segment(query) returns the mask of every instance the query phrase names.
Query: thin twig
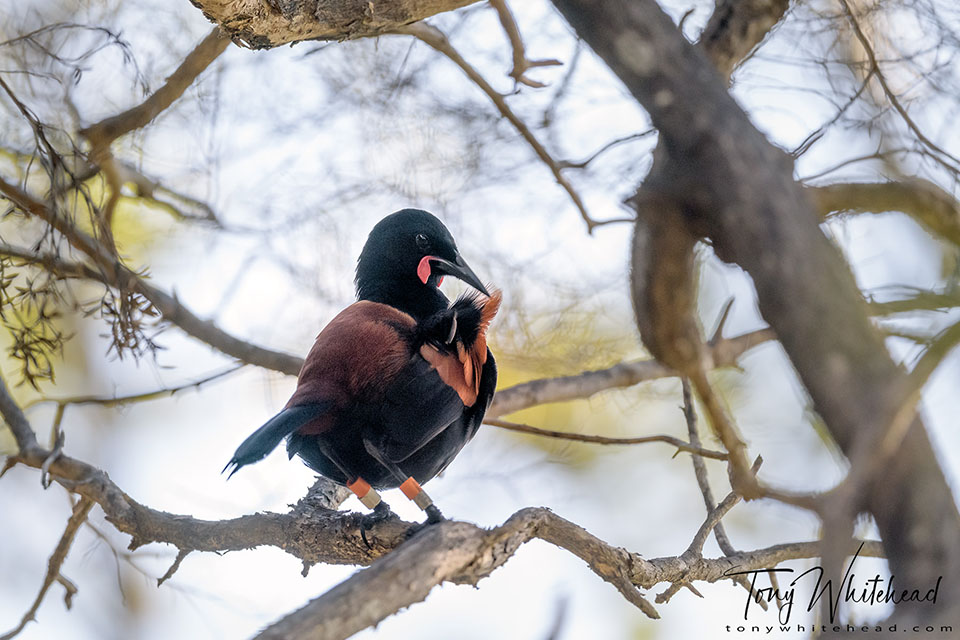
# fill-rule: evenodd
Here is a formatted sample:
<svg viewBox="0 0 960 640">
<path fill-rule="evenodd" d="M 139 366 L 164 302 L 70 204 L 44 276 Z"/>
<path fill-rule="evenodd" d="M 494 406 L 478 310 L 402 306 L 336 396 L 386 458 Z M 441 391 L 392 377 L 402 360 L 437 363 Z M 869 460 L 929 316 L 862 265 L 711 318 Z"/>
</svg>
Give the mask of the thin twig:
<svg viewBox="0 0 960 640">
<path fill-rule="evenodd" d="M 518 384 L 498 391 L 488 412 L 488 416 L 501 417 L 536 405 L 590 397 L 595 394 L 613 388 L 626 388 L 646 381 L 677 376 L 677 372 L 654 359 L 621 363 L 605 369 L 584 372 L 574 375 L 540 379 Z M 742 355 L 755 347 L 776 339 L 773 331 L 766 328 L 729 338 L 717 335 L 708 343 L 706 352 L 713 367 L 718 368 L 734 366 Z"/>
<path fill-rule="evenodd" d="M 84 395 L 56 398 L 40 397 L 22 405 L 25 411 L 39 404 L 55 403 L 60 407 L 68 405 L 100 405 L 106 407 L 113 407 L 170 397 L 182 391 L 189 389 L 197 389 L 208 383 L 227 376 L 243 368 L 246 364 L 239 364 L 229 368 L 206 376 L 200 379 L 172 387 L 164 388 L 146 392 L 121 396 Z"/>
<path fill-rule="evenodd" d="M 503 96 L 491 86 L 475 67 L 465 60 L 449 41 L 442 31 L 426 23 L 413 23 L 395 31 L 395 33 L 409 35 L 417 38 L 445 56 L 457 65 L 491 100 L 503 116 L 513 125 L 539 158 L 551 171 L 557 183 L 567 192 L 586 224 L 589 233 L 602 222 L 593 219 L 589 214 L 581 197 L 567 178 L 563 175 L 560 163 L 554 159 L 529 128 L 509 106 Z"/>
<path fill-rule="evenodd" d="M 190 552 L 190 549 L 179 549 L 176 558 L 170 567 L 163 576 L 158 579 L 157 586 L 159 587 L 173 576 L 179 568 L 182 562 Z"/>
<path fill-rule="evenodd" d="M 705 368 L 701 366 L 691 371 L 690 378 L 703 403 L 712 428 L 729 453 L 730 477 L 735 491 L 746 499 L 756 499 L 763 495 L 755 475 L 751 473 L 747 457 L 747 448 L 740 435 L 720 396 L 717 394 L 709 380 Z"/>
<path fill-rule="evenodd" d="M 651 128 L 644 131 L 631 134 L 617 138 L 606 143 L 583 160 L 578 162 L 568 161 L 562 161 L 558 164 L 563 168 L 572 168 L 581 169 L 585 168 L 597 158 L 604 153 L 615 147 L 625 143 L 645 138 L 656 133 L 656 129 Z"/>
<path fill-rule="evenodd" d="M 513 55 L 513 68 L 509 75 L 517 83 L 521 83 L 534 88 L 544 88 L 546 84 L 525 77 L 526 71 L 532 68 L 550 66 L 559 66 L 563 64 L 559 61 L 554 59 L 529 60 L 526 56 L 523 40 L 514 17 L 505 0 L 489 0 L 489 4 L 496 10 L 500 22 L 511 44 Z"/>
<path fill-rule="evenodd" d="M 0 640 L 10 640 L 20 633 L 30 621 L 35 620 L 35 616 L 50 586 L 55 582 L 59 582 L 67 588 L 68 598 L 67 602 L 68 607 L 73 594 L 77 591 L 74 586 L 72 593 L 66 585 L 60 573 L 63 564 L 75 538 L 77 532 L 87 517 L 95 502 L 87 497 L 81 497 L 74 507 L 63 534 L 49 560 L 47 572 L 40 590 L 32 605 L 24 615 L 17 627 L 0 637 Z"/>
<path fill-rule="evenodd" d="M 960 172 L 960 160 L 930 140 L 913 120 L 902 105 L 899 99 L 888 84 L 884 75 L 880 69 L 879 63 L 871 44 L 862 29 L 847 0 L 840 0 L 845 14 L 850 22 L 856 37 L 864 49 L 871 67 L 885 95 L 907 126 L 927 148 L 934 152 L 933 157 L 942 165 L 955 174 Z M 949 162 L 943 161 L 945 157 Z"/>
<path fill-rule="evenodd" d="M 688 438 L 692 446 L 701 447 L 701 443 L 698 431 L 695 407 L 693 403 L 692 392 L 688 378 L 681 378 L 682 387 L 683 411 L 688 430 Z M 707 474 L 707 468 L 701 456 L 690 456 L 693 466 L 696 479 L 702 495 L 707 513 L 711 512 L 716 508 L 716 504 Z M 727 536 L 722 522 L 718 522 L 714 529 L 715 538 L 724 554 L 730 555 L 736 551 Z"/>
<path fill-rule="evenodd" d="M 728 460 L 727 454 L 693 445 L 673 436 L 662 435 L 622 438 L 600 436 L 544 429 L 523 424 L 492 418 L 485 418 L 484 424 L 523 433 L 552 438 L 605 445 L 629 445 L 662 442 L 673 446 L 682 451 L 694 454 L 694 457 L 699 456 L 720 460 Z"/>
<path fill-rule="evenodd" d="M 98 150 L 106 149 L 114 140 L 123 135 L 146 125 L 175 102 L 207 67 L 229 46 L 232 40 L 222 35 L 220 27 L 215 27 L 186 57 L 160 88 L 140 104 L 121 113 L 107 118 L 81 130 L 80 134 L 92 144 L 94 157 Z"/>
</svg>

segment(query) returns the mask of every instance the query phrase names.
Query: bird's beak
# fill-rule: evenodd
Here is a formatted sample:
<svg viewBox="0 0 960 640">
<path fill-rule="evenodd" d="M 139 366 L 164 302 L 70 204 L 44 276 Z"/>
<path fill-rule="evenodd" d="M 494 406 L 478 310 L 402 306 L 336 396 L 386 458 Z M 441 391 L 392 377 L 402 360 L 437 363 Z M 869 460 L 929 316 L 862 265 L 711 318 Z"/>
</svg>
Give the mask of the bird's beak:
<svg viewBox="0 0 960 640">
<path fill-rule="evenodd" d="M 434 272 L 438 274 L 447 275 L 457 278 L 468 284 L 482 293 L 489 297 L 489 293 L 479 278 L 460 256 L 458 252 L 453 262 L 431 255 L 430 260 L 433 265 Z"/>
</svg>

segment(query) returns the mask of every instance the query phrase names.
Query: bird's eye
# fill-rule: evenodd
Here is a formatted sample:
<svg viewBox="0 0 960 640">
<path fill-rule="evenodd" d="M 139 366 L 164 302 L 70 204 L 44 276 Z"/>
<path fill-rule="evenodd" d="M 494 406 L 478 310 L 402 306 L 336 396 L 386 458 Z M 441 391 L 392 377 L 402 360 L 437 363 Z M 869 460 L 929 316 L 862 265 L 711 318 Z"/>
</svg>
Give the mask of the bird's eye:
<svg viewBox="0 0 960 640">
<path fill-rule="evenodd" d="M 425 251 L 429 245 L 428 237 L 424 234 L 421 233 L 416 235 L 416 242 L 419 248 Z"/>
</svg>

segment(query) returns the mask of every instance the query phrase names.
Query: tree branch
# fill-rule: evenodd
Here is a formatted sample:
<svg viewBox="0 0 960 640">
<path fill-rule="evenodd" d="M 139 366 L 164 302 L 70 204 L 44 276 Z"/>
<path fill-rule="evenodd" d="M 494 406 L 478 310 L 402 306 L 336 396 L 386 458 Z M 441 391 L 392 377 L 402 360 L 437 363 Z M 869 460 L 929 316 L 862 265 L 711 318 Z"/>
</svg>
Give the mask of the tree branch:
<svg viewBox="0 0 960 640">
<path fill-rule="evenodd" d="M 717 0 L 715 9 L 701 35 L 699 45 L 705 52 L 714 66 L 728 81 L 734 70 L 748 58 L 770 32 L 782 19 L 790 4 L 790 0 Z"/>
<path fill-rule="evenodd" d="M 67 276 L 91 278 L 112 287 L 141 294 L 170 322 L 188 334 L 241 361 L 296 376 L 302 364 L 302 359 L 283 353 L 262 348 L 239 339 L 223 331 L 212 322 L 201 319 L 171 295 L 144 281 L 141 277 L 125 266 L 93 238 L 77 228 L 45 205 L 17 187 L 0 179 L 0 193 L 21 209 L 45 221 L 64 236 L 71 245 L 90 258 L 98 266 L 99 271 L 85 265 L 67 262 L 55 256 L 33 256 L 14 247 L 2 246 L 0 252 L 43 265 L 46 269 L 58 271 Z"/>
<path fill-rule="evenodd" d="M 718 258 L 743 266 L 755 283 L 760 311 L 774 329 L 830 431 L 847 455 L 861 447 L 870 448 L 903 404 L 910 389 L 904 374 L 891 360 L 880 337 L 868 318 L 859 290 L 843 258 L 818 229 L 814 211 L 801 187 L 794 182 L 792 160 L 773 146 L 753 126 L 701 53 L 689 45 L 654 0 L 617 1 L 600 3 L 583 0 L 553 0 L 580 35 L 603 58 L 650 115 L 659 132 L 669 165 L 652 173 L 644 188 L 676 202 L 690 228 L 711 238 Z M 889 553 L 892 570 L 914 584 L 931 584 L 941 575 L 960 573 L 960 514 L 919 418 L 913 422 L 896 459 L 885 470 L 885 480 L 873 483 L 863 503 L 874 513 Z M 956 613 L 960 598 L 948 595 L 943 613 Z M 914 605 L 902 602 L 897 613 L 905 615 Z"/>
<path fill-rule="evenodd" d="M 639 591 L 663 582 L 706 580 L 713 582 L 731 577 L 727 573 L 735 567 L 743 570 L 769 567 L 786 560 L 816 556 L 821 546 L 816 542 L 781 545 L 715 560 L 699 558 L 691 562 L 677 556 L 648 560 L 599 540 L 580 527 L 541 508 L 526 508 L 513 515 L 505 524 L 490 531 L 468 523 L 448 521 L 428 528 L 404 545 L 416 525 L 394 518 L 377 524 L 368 533 L 369 546 L 362 540 L 359 514 L 335 512 L 328 508 L 341 500 L 328 483 L 320 482 L 287 514 L 261 513 L 223 521 L 208 521 L 158 511 L 137 503 L 114 484 L 102 470 L 62 454 L 50 466 L 51 477 L 65 488 L 102 507 L 109 523 L 131 536 L 130 550 L 155 541 L 176 545 L 180 561 L 189 551 L 226 551 L 273 545 L 303 560 L 305 570 L 317 562 L 366 565 L 394 550 L 390 555 L 266 630 L 264 638 L 342 638 L 424 598 L 434 585 L 447 581 L 474 584 L 507 561 L 521 544 L 538 537 L 578 556 L 596 573 L 652 618 L 658 614 Z M 0 378 L 0 413 L 9 424 L 22 424 L 31 435 L 29 424 Z M 12 461 L 38 469 L 49 457 L 49 451 L 29 441 Z M 879 543 L 867 543 L 864 555 L 879 555 Z M 371 588 L 379 597 L 354 599 L 356 593 L 369 593 Z"/>
<path fill-rule="evenodd" d="M 489 0 L 491 6 L 496 10 L 500 22 L 510 42 L 513 54 L 513 68 L 509 74 L 516 83 L 521 83 L 534 88 L 542 88 L 547 85 L 530 79 L 523 75 L 531 68 L 563 65 L 560 61 L 553 59 L 530 60 L 526 56 L 523 40 L 514 17 L 505 0 Z"/>
<path fill-rule="evenodd" d="M 885 76 L 880 68 L 878 60 L 871 44 L 862 29 L 858 20 L 854 15 L 847 0 L 840 0 L 840 4 L 852 27 L 855 36 L 865 51 L 872 71 L 876 77 L 886 97 L 909 129 L 923 145 L 931 151 L 931 156 L 940 164 L 955 174 L 960 173 L 960 160 L 939 146 L 927 137 L 906 111 L 895 92 L 891 88 L 887 82 Z"/>
<path fill-rule="evenodd" d="M 117 115 L 107 118 L 80 131 L 81 135 L 92 144 L 95 162 L 98 151 L 107 149 L 112 142 L 123 135 L 146 125 L 178 99 L 195 80 L 230 44 L 229 38 L 224 37 L 219 28 L 214 28 L 204 39 L 183 61 L 162 86 L 142 103 Z"/>
<path fill-rule="evenodd" d="M 438 13 L 450 11 L 473 3 L 478 0 L 379 0 L 375 3 L 364 0 L 345 0 L 337 2 L 320 0 L 191 0 L 192 4 L 201 10 L 206 18 L 214 22 L 239 44 L 254 49 L 265 49 L 306 40 L 342 40 L 376 36 L 427 18 Z"/>
<path fill-rule="evenodd" d="M 552 438 L 573 441 L 606 445 L 630 445 L 660 442 L 672 445 L 679 451 L 691 453 L 696 457 L 700 456 L 720 460 L 728 460 L 728 454 L 708 449 L 684 441 L 678 438 L 666 435 L 659 435 L 635 437 L 608 437 L 544 429 L 528 425 L 491 418 L 486 418 L 483 423 L 489 425 L 512 431 Z"/>
<path fill-rule="evenodd" d="M 94 505 L 93 501 L 85 497 L 81 497 L 74 507 L 65 529 L 57 545 L 48 562 L 48 569 L 39 592 L 29 610 L 25 613 L 17 627 L 0 637 L 0 640 L 10 640 L 20 633 L 30 621 L 35 620 L 35 616 L 47 592 L 54 582 L 64 581 L 69 595 L 72 585 L 61 576 L 60 572 L 64 562 L 79 529 L 86 520 L 90 511 Z M 73 594 L 77 589 L 73 587 Z"/>
<path fill-rule="evenodd" d="M 807 187 L 806 191 L 811 197 L 819 213 L 826 218 L 832 214 L 845 212 L 866 213 L 878 213 L 890 211 L 898 211 L 906 214 L 930 231 L 951 243 L 960 246 L 960 203 L 951 195 L 930 181 L 916 178 L 894 182 L 874 183 L 840 183 L 823 186 Z"/>
<path fill-rule="evenodd" d="M 62 407 L 69 405 L 99 405 L 105 407 L 113 407 L 171 397 L 180 392 L 189 389 L 197 389 L 206 384 L 224 377 L 236 372 L 246 365 L 240 364 L 183 384 L 140 393 L 118 396 L 84 395 L 55 398 L 47 397 L 41 397 L 25 404 L 23 408 L 26 410 L 39 404 L 52 403 Z M 0 246 L 0 255 L 2 255 L 2 246 Z"/>
<path fill-rule="evenodd" d="M 572 376 L 541 379 L 519 384 L 498 391 L 487 414 L 491 417 L 499 417 L 541 404 L 585 398 L 608 389 L 633 386 L 645 381 L 675 376 L 676 372 L 654 360 L 645 360 L 636 362 L 619 364 L 604 370 L 586 372 Z M 170 322 L 178 326 L 190 335 L 247 364 L 252 364 L 295 376 L 302 365 L 302 358 L 261 348 L 226 334 L 209 322 L 201 320 L 172 296 L 153 287 L 138 279 L 137 287 Z M 0 256 L 13 257 L 41 267 L 61 276 L 91 279 L 109 286 L 117 285 L 101 272 L 81 263 L 67 261 L 53 255 L 37 254 L 27 249 L 0 243 Z M 707 348 L 714 368 L 733 366 L 747 350 L 776 338 L 770 329 L 762 329 L 732 338 L 716 337 Z M 0 191 L 5 187 L 0 179 Z"/>
<path fill-rule="evenodd" d="M 622 363 L 606 369 L 586 372 L 571 376 L 540 379 L 518 384 L 497 392 L 487 415 L 493 417 L 504 416 L 536 405 L 585 398 L 608 389 L 633 386 L 642 382 L 679 375 L 676 371 L 655 360 L 644 360 L 630 363 Z M 707 347 L 710 361 L 715 368 L 734 366 L 743 354 L 756 346 L 775 339 L 771 329 L 761 329 L 732 338 L 716 337 Z"/>
</svg>

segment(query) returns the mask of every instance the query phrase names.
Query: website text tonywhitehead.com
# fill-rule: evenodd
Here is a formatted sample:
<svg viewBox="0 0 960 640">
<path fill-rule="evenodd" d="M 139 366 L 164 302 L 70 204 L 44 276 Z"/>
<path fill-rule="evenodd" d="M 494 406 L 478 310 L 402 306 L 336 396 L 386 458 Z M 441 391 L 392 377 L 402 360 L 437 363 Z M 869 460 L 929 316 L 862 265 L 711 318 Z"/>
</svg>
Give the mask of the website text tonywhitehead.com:
<svg viewBox="0 0 960 640">
<path fill-rule="evenodd" d="M 938 634 L 952 634 L 954 627 L 947 625 L 936 626 L 926 625 L 903 626 L 895 624 L 891 625 L 811 625 L 795 624 L 793 625 L 725 625 L 726 632 L 733 634 L 759 634 L 768 635 L 793 632 L 806 633 L 824 633 L 830 631 L 837 633 L 843 632 L 850 633 L 864 633 L 903 632 Z"/>
</svg>

